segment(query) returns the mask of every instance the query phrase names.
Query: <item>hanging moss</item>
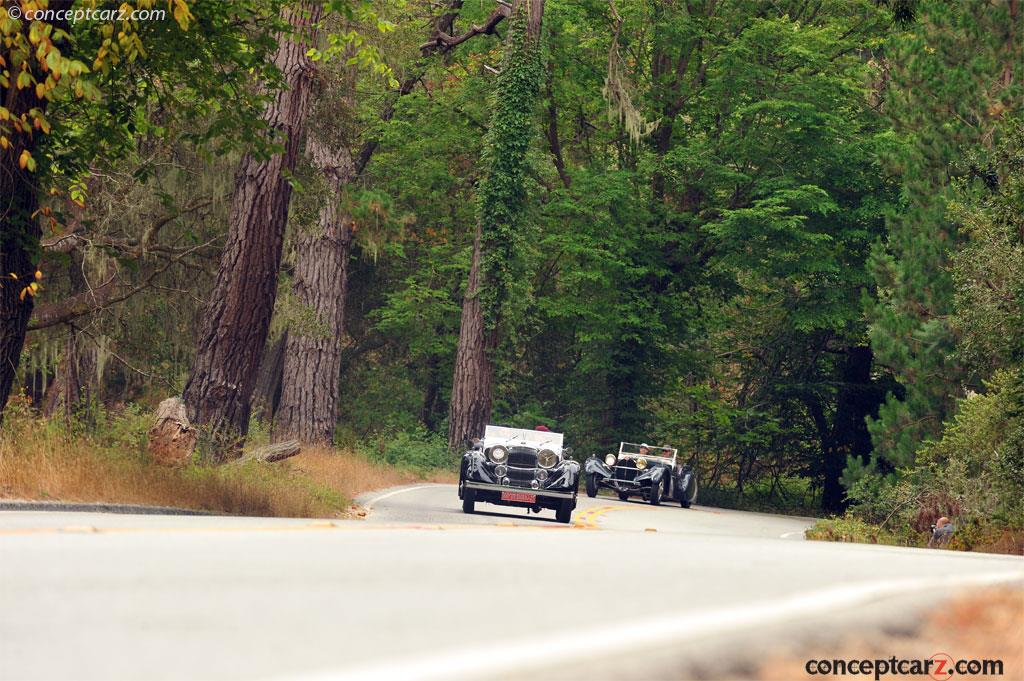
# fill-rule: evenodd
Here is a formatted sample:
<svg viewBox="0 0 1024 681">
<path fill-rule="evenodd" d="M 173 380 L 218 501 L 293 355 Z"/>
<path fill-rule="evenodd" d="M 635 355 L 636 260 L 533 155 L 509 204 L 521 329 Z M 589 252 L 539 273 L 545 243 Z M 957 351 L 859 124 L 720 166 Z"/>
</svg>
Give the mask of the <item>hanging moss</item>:
<svg viewBox="0 0 1024 681">
<path fill-rule="evenodd" d="M 535 112 L 542 75 L 540 41 L 528 35 L 526 6 L 522 4 L 510 21 L 510 27 L 502 69 L 497 79 L 490 123 L 482 157 L 484 176 L 478 192 L 477 216 L 481 229 L 481 302 L 487 328 L 492 331 L 500 321 L 502 308 L 511 296 L 517 277 L 522 278 L 522 272 L 516 265 L 523 238 L 522 226 L 526 195 L 524 181 L 527 168 L 527 156 L 534 133 Z"/>
</svg>

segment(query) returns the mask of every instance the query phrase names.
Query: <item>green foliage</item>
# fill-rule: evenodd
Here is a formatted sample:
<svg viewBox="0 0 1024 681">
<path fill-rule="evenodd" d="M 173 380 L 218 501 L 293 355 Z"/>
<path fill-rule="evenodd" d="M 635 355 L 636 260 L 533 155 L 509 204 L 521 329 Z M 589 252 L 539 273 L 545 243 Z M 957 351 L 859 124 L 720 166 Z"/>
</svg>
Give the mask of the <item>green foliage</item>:
<svg viewBox="0 0 1024 681">
<path fill-rule="evenodd" d="M 506 50 L 492 100 L 492 114 L 480 162 L 484 169 L 477 197 L 477 215 L 481 238 L 481 285 L 479 294 L 487 328 L 493 329 L 497 326 L 506 306 L 523 289 L 519 285 L 523 264 L 520 255 L 524 238 L 522 227 L 526 203 L 525 180 L 528 154 L 535 129 L 535 112 L 541 75 L 541 48 L 537 39 L 531 39 L 527 32 L 527 5 L 519 4 L 518 13 L 511 17 Z"/>
<path fill-rule="evenodd" d="M 867 522 L 852 515 L 848 514 L 842 517 L 817 520 L 805 533 L 806 538 L 812 540 L 922 547 L 927 545 L 929 534 L 906 530 L 892 531 Z"/>
<path fill-rule="evenodd" d="M 1024 383 L 1021 372 L 997 371 L 983 394 L 972 394 L 958 402 L 956 414 L 944 427 L 941 439 L 927 443 L 918 451 L 914 468 L 901 470 L 899 476 L 865 475 L 850 485 L 849 496 L 855 503 L 851 513 L 857 520 L 888 528 L 896 533 L 908 529 L 922 533 L 940 516 L 952 518 L 964 545 L 973 545 L 997 528 L 1024 528 L 1024 496 L 1020 493 L 1024 474 Z"/>
<path fill-rule="evenodd" d="M 362 448 L 370 459 L 420 472 L 442 469 L 452 470 L 456 464 L 453 456 L 449 453 L 445 437 L 438 433 L 431 433 L 421 426 L 406 430 L 402 430 L 392 427 L 387 428 L 380 432 Z"/>
<path fill-rule="evenodd" d="M 894 86 L 889 90 L 888 113 L 903 141 L 888 158 L 889 166 L 903 177 L 903 206 L 889 218 L 887 240 L 874 249 L 871 262 L 878 288 L 878 302 L 870 305 L 872 346 L 881 364 L 891 369 L 907 391 L 903 399 L 891 395 L 871 425 L 876 464 L 884 468 L 911 466 L 920 442 L 938 435 L 943 422 L 952 412 L 963 370 L 954 351 L 955 337 L 950 318 L 954 312 L 954 285 L 949 259 L 960 238 L 954 216 L 946 209 L 952 194 L 948 178 L 958 173 L 957 161 L 990 143 L 1008 109 L 1019 107 L 1020 84 L 999 85 L 1003 68 L 1013 60 L 1007 31 L 1015 31 L 1004 3 L 961 4 L 932 1 L 918 3 L 916 22 L 891 42 Z M 847 476 L 856 477 L 856 467 Z"/>
<path fill-rule="evenodd" d="M 955 290 L 955 306 L 951 325 L 957 334 L 957 355 L 974 376 L 986 376 L 997 369 L 1018 366 L 1024 354 L 1024 213 L 1020 210 L 1024 202 L 1024 123 L 1010 120 L 1001 144 L 990 152 L 981 151 L 970 155 L 959 164 L 965 168 L 965 177 L 957 182 L 949 208 L 950 217 L 958 224 L 967 242 L 952 257 L 952 273 Z"/>
</svg>

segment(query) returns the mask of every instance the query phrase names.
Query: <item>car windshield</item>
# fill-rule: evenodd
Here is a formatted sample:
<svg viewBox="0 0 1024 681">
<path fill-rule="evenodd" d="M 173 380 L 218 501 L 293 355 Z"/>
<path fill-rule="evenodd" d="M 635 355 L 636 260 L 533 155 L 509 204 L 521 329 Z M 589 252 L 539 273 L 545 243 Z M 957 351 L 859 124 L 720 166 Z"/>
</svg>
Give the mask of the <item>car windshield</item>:
<svg viewBox="0 0 1024 681">
<path fill-rule="evenodd" d="M 658 458 L 672 460 L 676 454 L 676 449 L 669 447 L 648 445 L 645 449 L 641 444 L 621 442 L 618 454 L 619 458 L 624 458 L 635 459 L 640 457 L 651 458 Z"/>
</svg>

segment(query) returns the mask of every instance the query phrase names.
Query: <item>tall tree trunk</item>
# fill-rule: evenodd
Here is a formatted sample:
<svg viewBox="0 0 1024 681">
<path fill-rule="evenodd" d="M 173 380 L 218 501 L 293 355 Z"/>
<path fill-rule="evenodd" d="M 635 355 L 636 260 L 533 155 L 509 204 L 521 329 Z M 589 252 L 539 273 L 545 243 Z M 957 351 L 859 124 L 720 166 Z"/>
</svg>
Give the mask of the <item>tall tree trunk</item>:
<svg viewBox="0 0 1024 681">
<path fill-rule="evenodd" d="M 38 255 L 37 247 L 42 234 L 33 216 L 38 206 L 35 188 L 27 173 L 19 168 L 16 161 L 20 152 L 0 154 L 0 196 L 4 205 L 0 206 L 0 269 L 3 279 L 0 283 L 0 422 L 14 382 L 33 305 L 32 295 L 21 295 L 25 287 L 33 281 Z"/>
<path fill-rule="evenodd" d="M 376 136 L 365 140 L 354 157 L 347 139 L 351 132 L 344 129 L 344 122 L 355 117 L 337 114 L 338 104 L 346 112 L 354 111 L 355 72 L 349 69 L 340 80 L 340 92 L 325 94 L 321 100 L 331 108 L 316 115 L 317 125 L 307 141 L 306 156 L 316 176 L 313 182 L 320 185 L 320 191 L 311 192 L 303 200 L 319 208 L 318 224 L 298 227 L 296 240 L 297 258 L 294 293 L 299 303 L 311 311 L 316 323 L 312 329 L 292 329 L 288 336 L 281 382 L 280 402 L 275 409 L 275 438 L 297 438 L 305 442 L 328 442 L 332 440 L 340 396 L 341 341 L 343 335 L 349 264 L 353 234 L 349 216 L 340 214 L 340 206 L 346 187 L 362 173 L 379 144 Z M 381 112 L 381 120 L 386 122 L 394 116 L 396 99 L 410 93 L 426 71 L 427 57 L 436 52 L 447 53 L 450 47 L 435 36 L 449 36 L 463 0 L 447 0 L 444 11 L 433 20 L 432 35 L 435 39 L 421 47 L 423 58 L 411 67 L 411 72 Z"/>
<path fill-rule="evenodd" d="M 23 134 L 12 134 L 10 148 L 0 153 L 0 422 L 13 385 L 33 307 L 33 297 L 22 292 L 33 281 L 38 261 L 41 230 L 35 218 L 35 212 L 39 206 L 36 190 L 36 180 L 29 171 L 19 167 L 18 159 L 24 151 L 32 152 L 32 139 Z M 45 101 L 38 100 L 32 88 L 20 89 L 14 88 L 12 75 L 12 87 L 0 88 L 0 103 L 15 117 L 20 117 L 32 107 L 45 107 Z"/>
<path fill-rule="evenodd" d="M 484 317 L 480 299 L 481 231 L 478 225 L 474 241 L 472 261 L 463 302 L 459 339 L 457 348 L 450 405 L 449 436 L 449 447 L 454 450 L 464 446 L 469 438 L 482 437 L 484 429 L 491 415 L 492 403 L 492 387 L 494 375 L 491 357 L 496 336 L 485 329 Z"/>
<path fill-rule="evenodd" d="M 281 399 L 276 417 L 274 439 L 295 438 L 307 443 L 328 443 L 332 441 L 337 415 L 345 301 L 347 290 L 347 272 L 353 235 L 350 218 L 342 213 L 342 195 L 353 174 L 353 159 L 340 130 L 329 131 L 331 122 L 321 123 L 307 138 L 307 157 L 317 177 L 312 182 L 319 187 L 300 199 L 305 203 L 320 205 L 315 224 L 297 224 L 295 232 L 297 258 L 293 288 L 295 300 L 311 312 L 312 317 L 290 327 L 285 355 Z"/>
<path fill-rule="evenodd" d="M 217 276 L 199 335 L 197 353 L 183 395 L 190 420 L 216 438 L 215 459 L 230 457 L 230 448 L 241 444 L 247 432 L 251 397 L 274 306 L 283 240 L 291 195 L 289 176 L 294 171 L 314 86 L 314 65 L 305 52 L 316 43 L 315 27 L 322 13 L 320 3 L 304 2 L 283 12 L 298 36 L 281 38 L 273 61 L 283 74 L 285 86 L 269 104 L 263 118 L 282 136 L 284 151 L 264 160 L 248 154 L 242 160 L 236 175 L 228 233 Z"/>
<path fill-rule="evenodd" d="M 493 354 L 497 346 L 502 309 L 510 295 L 508 264 L 513 261 L 525 198 L 524 178 L 528 151 L 535 127 L 534 111 L 541 82 L 540 45 L 544 0 L 517 0 L 513 4 L 502 69 L 498 81 L 483 163 L 484 167 L 472 261 L 465 295 L 454 371 L 449 426 L 449 448 L 456 451 L 467 439 L 481 436 L 491 415 L 494 378 Z"/>
</svg>

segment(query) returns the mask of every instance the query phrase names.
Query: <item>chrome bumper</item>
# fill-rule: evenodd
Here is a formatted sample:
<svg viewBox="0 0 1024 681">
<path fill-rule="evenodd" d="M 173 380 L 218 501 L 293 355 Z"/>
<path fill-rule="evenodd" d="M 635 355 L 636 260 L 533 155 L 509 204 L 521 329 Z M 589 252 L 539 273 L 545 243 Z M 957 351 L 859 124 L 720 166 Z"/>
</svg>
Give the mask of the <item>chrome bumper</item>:
<svg viewBox="0 0 1024 681">
<path fill-rule="evenodd" d="M 465 488 L 502 492 L 513 492 L 531 494 L 535 494 L 540 497 L 546 497 L 566 499 L 570 499 L 574 498 L 574 494 L 567 492 L 554 491 L 543 489 L 538 489 L 517 487 L 488 483 L 475 482 L 467 480 L 463 483 Z"/>
</svg>

